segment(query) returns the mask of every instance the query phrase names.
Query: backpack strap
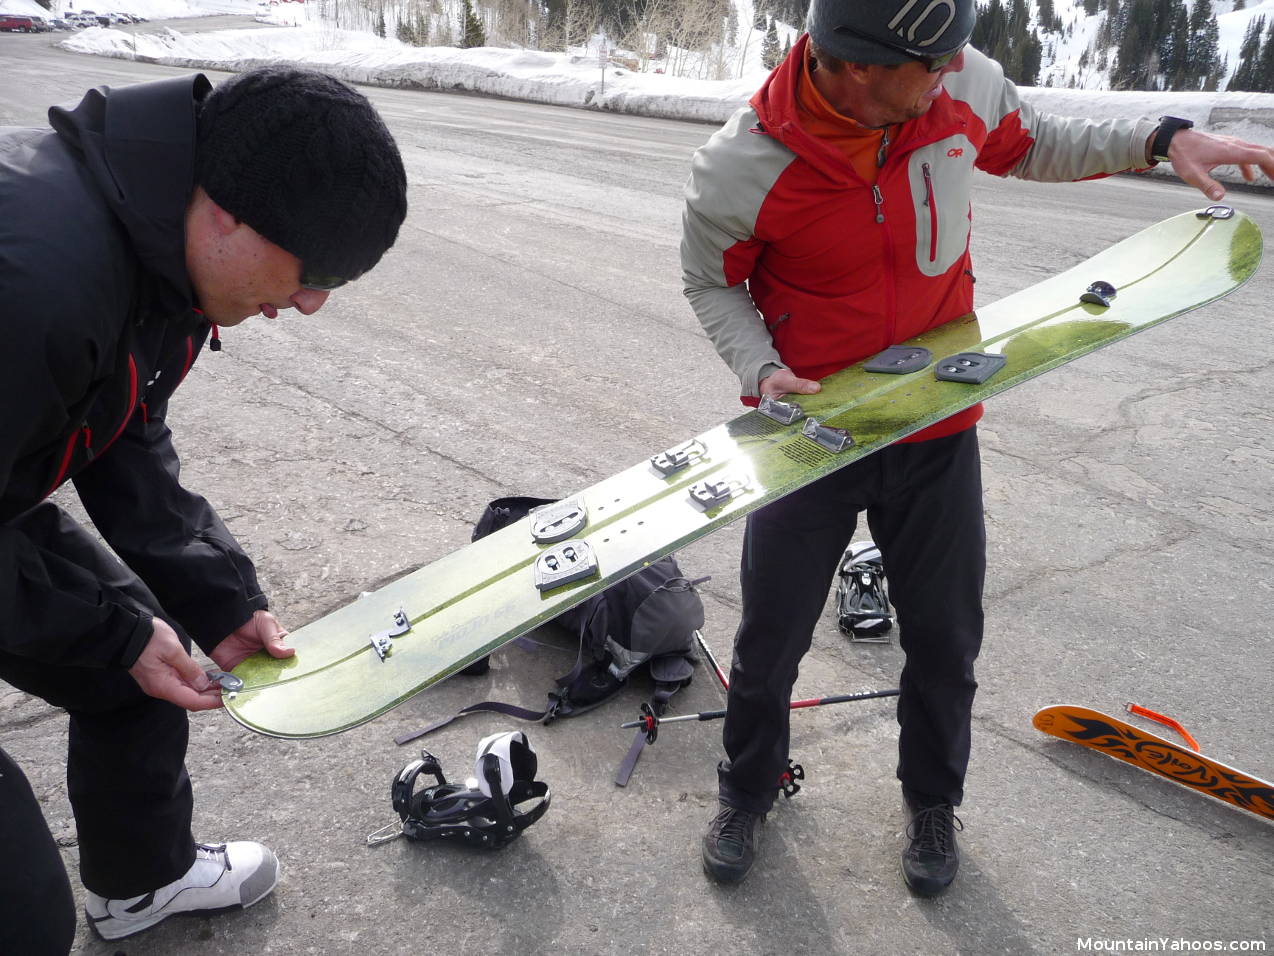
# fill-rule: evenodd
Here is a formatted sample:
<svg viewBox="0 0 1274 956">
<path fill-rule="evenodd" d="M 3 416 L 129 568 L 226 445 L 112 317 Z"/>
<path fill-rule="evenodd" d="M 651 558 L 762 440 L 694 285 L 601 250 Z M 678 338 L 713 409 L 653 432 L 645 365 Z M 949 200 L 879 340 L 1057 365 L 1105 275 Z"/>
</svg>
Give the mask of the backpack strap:
<svg viewBox="0 0 1274 956">
<path fill-rule="evenodd" d="M 656 682 L 655 692 L 649 704 L 657 718 L 665 713 L 671 698 L 680 688 L 690 684 L 693 672 L 693 663 L 690 658 L 677 655 L 670 655 L 651 660 L 651 673 Z M 621 787 L 626 786 L 647 743 L 647 735 L 645 729 L 639 729 L 616 773 L 615 784 Z"/>
<path fill-rule="evenodd" d="M 484 712 L 497 713 L 518 719 L 544 722 L 552 707 L 544 711 L 537 711 L 498 701 L 484 701 L 466 706 L 454 714 L 428 725 L 422 729 L 395 737 L 394 742 L 400 746 L 430 734 L 471 713 Z"/>
<path fill-rule="evenodd" d="M 465 706 L 454 714 L 430 724 L 422 729 L 395 737 L 395 744 L 403 745 L 434 732 L 471 713 L 495 713 L 514 718 L 548 724 L 558 717 L 574 716 L 591 709 L 605 700 L 624 683 L 615 680 L 613 688 L 603 688 L 605 695 L 596 700 L 582 704 L 571 701 L 570 688 L 602 680 L 613 680 L 603 667 L 599 666 L 590 649 L 585 647 L 584 635 L 593 621 L 594 616 L 604 609 L 604 596 L 598 595 L 559 618 L 559 622 L 565 623 L 566 615 L 572 615 L 581 636 L 576 664 L 569 673 L 556 679 L 554 689 L 548 693 L 549 702 L 544 709 L 538 711 L 499 701 L 483 701 Z"/>
<path fill-rule="evenodd" d="M 578 639 L 577 661 L 570 672 L 556 679 L 553 690 L 547 692 L 550 702 L 544 723 L 548 723 L 557 718 L 576 716 L 593 709 L 606 701 L 625 685 L 627 679 L 615 676 L 610 670 L 605 656 L 605 643 L 613 613 L 611 602 L 615 599 L 613 590 L 607 590 L 572 609 L 557 619 L 563 625 L 573 625 Z"/>
</svg>

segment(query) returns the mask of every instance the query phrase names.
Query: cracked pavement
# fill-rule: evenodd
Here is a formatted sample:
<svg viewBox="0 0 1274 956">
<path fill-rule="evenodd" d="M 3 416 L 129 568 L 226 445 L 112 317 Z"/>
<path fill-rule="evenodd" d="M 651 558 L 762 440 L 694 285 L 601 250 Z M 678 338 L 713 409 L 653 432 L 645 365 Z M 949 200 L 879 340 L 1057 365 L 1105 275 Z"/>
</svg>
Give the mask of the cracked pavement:
<svg viewBox="0 0 1274 956">
<path fill-rule="evenodd" d="M 80 928 L 77 953 L 407 953 L 428 945 L 463 953 L 816 952 L 1068 954 L 1080 938 L 1262 939 L 1273 946 L 1274 826 L 1031 728 L 1031 714 L 1050 703 L 1082 703 L 1117 715 L 1130 699 L 1178 718 L 1214 756 L 1267 779 L 1274 776 L 1270 747 L 1274 552 L 1271 517 L 1274 280 L 1268 266 L 1232 297 L 1105 350 L 992 400 L 981 428 L 989 539 L 988 610 L 958 884 L 935 902 L 909 897 L 896 872 L 902 820 L 894 771 L 896 727 L 887 700 L 828 707 L 794 716 L 792 754 L 808 771 L 803 792 L 770 814 L 757 870 L 740 888 L 711 887 L 700 873 L 698 839 L 714 805 L 720 724 L 670 725 L 645 754 L 626 790 L 612 785 L 644 687 L 578 718 L 528 730 L 555 796 L 549 814 L 507 850 L 487 855 L 402 841 L 369 850 L 363 837 L 391 820 L 389 780 L 417 752 L 390 739 L 483 698 L 535 707 L 576 656 L 564 636 L 544 628 L 535 651 L 506 646 L 486 677 L 449 680 L 367 726 L 322 741 L 284 742 L 251 735 L 218 712 L 193 718 L 190 758 L 200 839 L 259 838 L 279 852 L 284 876 L 274 896 L 244 913 L 169 922 L 122 945 L 105 945 Z M 294 627 L 465 544 L 486 501 L 505 494 L 566 495 L 738 413 L 735 385 L 704 339 L 679 291 L 679 196 L 691 153 L 711 127 L 400 90 L 369 90 L 404 147 L 411 187 L 409 227 L 381 266 L 309 318 L 256 319 L 224 335 L 225 351 L 200 358 L 169 414 L 189 485 L 213 500 L 259 565 L 262 583 L 285 625 Z M 1073 263 L 1162 217 L 1206 204 L 1185 187 L 1133 178 L 1055 186 L 980 178 L 974 190 L 974 252 L 980 305 Z M 26 770 L 73 872 L 75 833 L 63 792 L 66 717 L 0 684 L 0 740 Z M 98 83 L 181 71 L 95 60 L 0 39 L 0 122 L 39 122 L 42 111 L 13 93 L 22 57 L 41 57 L 51 103 Z M 897 644 L 848 645 L 828 608 L 796 688 L 802 697 L 895 685 L 902 657 Z M 706 639 L 724 662 L 738 620 L 736 525 L 679 553 L 691 576 L 708 575 Z M 426 741 L 451 776 L 465 776 L 477 740 L 509 723 L 485 714 L 460 721 Z M 716 709 L 723 697 L 703 668 L 672 712 Z M 1274 241 L 1274 200 L 1266 191 L 1231 194 Z"/>
</svg>

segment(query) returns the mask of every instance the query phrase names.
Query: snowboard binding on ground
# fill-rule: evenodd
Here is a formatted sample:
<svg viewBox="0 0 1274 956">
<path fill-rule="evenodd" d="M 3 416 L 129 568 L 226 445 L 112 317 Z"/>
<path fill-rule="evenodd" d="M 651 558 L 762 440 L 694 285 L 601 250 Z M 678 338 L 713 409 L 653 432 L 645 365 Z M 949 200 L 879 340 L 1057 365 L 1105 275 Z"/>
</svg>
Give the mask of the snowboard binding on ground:
<svg viewBox="0 0 1274 956">
<path fill-rule="evenodd" d="M 881 553 L 872 541 L 853 542 L 843 556 L 837 579 L 838 628 L 853 642 L 886 643 L 893 623 Z"/>
<path fill-rule="evenodd" d="M 392 804 L 402 823 L 388 826 L 366 838 L 371 846 L 403 836 L 420 841 L 447 839 L 494 850 L 505 846 L 546 813 L 552 797 L 546 782 L 534 780 L 538 761 L 524 733 L 514 731 L 491 735 L 480 742 L 475 763 L 475 776 L 463 784 L 447 783 L 439 759 L 426 751 L 396 774 L 391 788 Z M 416 792 L 416 783 L 423 773 L 432 775 L 437 782 Z"/>
</svg>

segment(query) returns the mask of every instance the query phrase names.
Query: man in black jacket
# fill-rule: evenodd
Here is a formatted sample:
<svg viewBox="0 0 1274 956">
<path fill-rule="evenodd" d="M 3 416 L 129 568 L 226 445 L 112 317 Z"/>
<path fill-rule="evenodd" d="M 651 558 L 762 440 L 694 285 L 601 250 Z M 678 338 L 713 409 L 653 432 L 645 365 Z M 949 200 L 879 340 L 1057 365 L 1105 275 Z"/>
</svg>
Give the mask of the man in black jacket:
<svg viewBox="0 0 1274 956">
<path fill-rule="evenodd" d="M 0 129 L 0 441 L 0 678 L 69 712 L 68 789 L 76 821 L 87 917 L 102 937 L 123 938 L 177 913 L 249 905 L 272 891 L 278 861 L 258 843 L 196 844 L 191 833 L 192 794 L 186 770 L 187 711 L 220 707 L 220 690 L 189 654 L 192 640 L 224 671 L 262 647 L 275 657 L 293 654 L 257 583 L 253 566 L 208 502 L 183 488 L 165 415 L 168 399 L 216 328 L 292 308 L 309 315 L 321 308 L 331 290 L 369 271 L 393 243 L 406 211 L 405 171 L 392 137 L 365 96 L 328 76 L 304 71 L 266 68 L 239 75 L 215 89 L 200 75 L 88 92 L 76 108 L 51 108 L 49 129 Z M 17 766 L 0 751 L 0 845 L 22 851 L 0 873 L 0 952 L 66 952 L 75 930 L 67 877 L 34 799 Z M 69 479 L 113 555 L 46 497 Z"/>
</svg>

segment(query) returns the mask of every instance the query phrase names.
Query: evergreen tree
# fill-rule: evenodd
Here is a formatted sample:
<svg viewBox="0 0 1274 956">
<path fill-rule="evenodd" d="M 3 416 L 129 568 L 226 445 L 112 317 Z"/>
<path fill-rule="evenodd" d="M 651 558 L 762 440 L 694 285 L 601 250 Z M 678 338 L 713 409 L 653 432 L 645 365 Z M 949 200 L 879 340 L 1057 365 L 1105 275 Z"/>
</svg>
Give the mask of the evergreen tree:
<svg viewBox="0 0 1274 956">
<path fill-rule="evenodd" d="M 1117 38 L 1120 34 L 1116 29 L 1121 20 L 1121 14 L 1119 0 L 1108 0 L 1106 17 L 1100 22 L 1097 33 L 1097 41 L 1099 48 L 1109 48 L 1117 42 Z"/>
<path fill-rule="evenodd" d="M 375 35 L 381 38 L 385 38 L 386 34 L 386 26 L 383 6 L 379 6 L 377 14 L 377 18 L 373 28 Z"/>
<path fill-rule="evenodd" d="M 1038 82 L 1038 76 L 1042 61 L 1042 46 L 1036 30 L 1032 30 L 1020 46 L 1020 64 L 1015 81 L 1018 85 L 1029 86 L 1036 86 Z"/>
<path fill-rule="evenodd" d="M 808 4 L 805 0 L 771 0 L 771 9 L 776 19 L 801 31 L 804 31 L 805 17 Z"/>
<path fill-rule="evenodd" d="M 1221 78 L 1225 76 L 1228 71 L 1228 54 L 1222 56 L 1218 67 L 1216 73 L 1207 79 L 1203 87 L 1204 91 L 1212 92 L 1218 90 Z"/>
<path fill-rule="evenodd" d="M 1008 31 L 1011 38 L 1024 37 L 1030 24 L 1030 12 L 1025 0 L 1010 0 L 1008 12 Z"/>
<path fill-rule="evenodd" d="M 1253 18 L 1249 23 L 1240 48 L 1238 65 L 1227 86 L 1228 91 L 1257 91 L 1256 82 L 1257 64 L 1260 56 L 1261 36 L 1265 26 L 1264 17 Z"/>
<path fill-rule="evenodd" d="M 1060 18 L 1056 15 L 1053 0 L 1038 0 L 1038 22 L 1040 28 L 1047 32 L 1059 32 L 1061 28 Z"/>
<path fill-rule="evenodd" d="M 1111 73 L 1112 88 L 1119 90 L 1145 90 L 1151 88 L 1151 77 L 1158 72 L 1157 31 L 1155 21 L 1154 0 L 1131 0 L 1123 5 L 1123 12 L 1114 29 L 1117 51 L 1117 58 Z"/>
<path fill-rule="evenodd" d="M 1099 11 L 1099 0 L 1083 0 L 1083 8 L 1086 15 L 1091 16 L 1096 15 Z"/>
<path fill-rule="evenodd" d="M 401 42 L 412 45 L 417 45 L 415 31 L 409 20 L 404 18 L 399 20 L 396 31 L 396 37 Z"/>
<path fill-rule="evenodd" d="M 1024 0 L 1009 0 L 1007 8 L 1001 0 L 992 0 L 979 12 L 970 41 L 975 47 L 1000 63 L 1009 79 L 1021 85 L 1036 85 L 1043 55 L 1042 46 L 1037 33 L 1030 28 L 1029 8 Z"/>
<path fill-rule="evenodd" d="M 485 32 L 479 19 L 475 14 L 470 0 L 463 0 L 463 27 L 460 48 L 466 48 L 481 47 L 486 45 L 486 39 Z"/>
<path fill-rule="evenodd" d="M 1185 88 L 1187 81 L 1189 34 L 1188 17 L 1183 3 L 1178 0 L 1172 0 L 1171 11 L 1172 22 L 1160 37 L 1158 45 L 1159 67 L 1163 81 L 1159 88 L 1174 90 Z"/>
<path fill-rule="evenodd" d="M 1189 23 L 1189 28 L 1192 34 L 1202 31 L 1210 19 L 1214 19 L 1211 0 L 1196 0 L 1190 12 Z"/>
<path fill-rule="evenodd" d="M 1211 0 L 1196 0 L 1190 14 L 1186 56 L 1186 82 L 1183 88 L 1195 90 L 1207 87 L 1210 81 L 1215 86 L 1215 78 L 1219 71 L 1219 31 L 1216 17 L 1212 11 Z"/>
<path fill-rule="evenodd" d="M 1007 18 L 1000 0 L 990 0 L 987 6 L 981 9 L 975 21 L 969 43 L 986 55 L 991 55 L 1005 31 Z"/>
<path fill-rule="evenodd" d="M 762 64 L 767 70 L 771 70 L 778 65 L 780 58 L 780 50 L 775 22 L 772 18 L 768 24 L 761 46 L 761 54 Z"/>
<path fill-rule="evenodd" d="M 1257 67 L 1255 79 L 1255 89 L 1261 92 L 1274 92 L 1274 22 L 1271 22 L 1269 30 L 1266 34 L 1257 63 Z"/>
</svg>

